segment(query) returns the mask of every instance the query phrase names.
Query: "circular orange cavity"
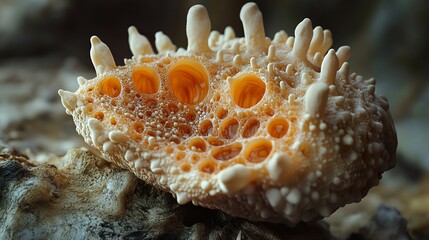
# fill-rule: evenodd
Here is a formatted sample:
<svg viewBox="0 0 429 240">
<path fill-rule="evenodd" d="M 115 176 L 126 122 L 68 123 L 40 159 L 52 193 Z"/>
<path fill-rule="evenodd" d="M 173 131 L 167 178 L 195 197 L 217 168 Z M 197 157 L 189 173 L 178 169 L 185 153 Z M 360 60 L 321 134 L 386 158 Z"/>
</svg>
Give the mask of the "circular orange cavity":
<svg viewBox="0 0 429 240">
<path fill-rule="evenodd" d="M 272 149 L 272 144 L 269 140 L 263 139 L 257 139 L 247 145 L 245 151 L 244 150 L 244 155 L 247 161 L 254 163 L 257 163 L 261 162 L 267 158 L 270 153 Z"/>
<path fill-rule="evenodd" d="M 289 124 L 287 120 L 283 118 L 279 117 L 278 117 L 271 120 L 268 125 L 268 132 L 271 136 L 276 138 L 280 138 L 287 134 L 289 128 Z"/>
<path fill-rule="evenodd" d="M 118 78 L 117 78 L 113 76 L 108 76 L 100 81 L 99 86 L 100 84 L 100 89 L 101 93 L 108 96 L 113 98 L 118 96 L 120 94 L 122 86 L 121 83 Z"/>
<path fill-rule="evenodd" d="M 234 101 L 237 105 L 243 108 L 249 108 L 257 104 L 262 98 L 265 92 L 266 86 L 264 82 L 260 78 L 255 75 L 251 74 L 244 74 L 231 81 L 230 88 L 231 93 Z"/>
<path fill-rule="evenodd" d="M 237 133 L 239 126 L 239 124 L 237 120 L 233 118 L 228 118 L 224 120 L 223 120 L 220 126 L 220 133 L 223 138 L 228 139 L 232 139 Z"/>
<path fill-rule="evenodd" d="M 204 140 L 200 138 L 195 138 L 191 140 L 190 140 L 189 144 L 189 148 L 193 151 L 198 152 L 202 152 L 206 151 L 206 144 Z"/>
<path fill-rule="evenodd" d="M 139 122 L 135 122 L 133 125 L 134 130 L 138 133 L 142 133 L 144 131 L 144 127 L 143 123 Z"/>
<path fill-rule="evenodd" d="M 242 135 L 244 138 L 248 138 L 253 136 L 258 130 L 260 126 L 260 122 L 256 119 L 249 119 L 244 126 L 242 131 Z"/>
<path fill-rule="evenodd" d="M 152 94 L 157 93 L 160 87 L 160 83 L 159 78 L 156 72 L 151 68 L 144 66 L 139 66 L 141 67 L 136 67 L 133 71 L 131 78 L 133 83 L 136 90 L 144 94 Z"/>
<path fill-rule="evenodd" d="M 175 97 L 181 102 L 187 104 L 196 104 L 202 101 L 206 96 L 208 92 L 209 86 L 207 71 L 205 69 L 200 63 L 194 60 L 187 59 L 177 62 L 170 72 L 168 76 L 170 87 Z"/>
<path fill-rule="evenodd" d="M 229 160 L 239 155 L 242 149 L 242 144 L 240 143 L 234 143 L 229 145 L 217 148 L 212 151 L 212 155 L 215 159 L 223 161 Z"/>
<path fill-rule="evenodd" d="M 99 121 L 103 121 L 104 117 L 104 113 L 102 112 L 95 112 L 93 115 L 93 117 L 99 120 Z"/>
<path fill-rule="evenodd" d="M 203 120 L 200 124 L 200 133 L 204 136 L 206 136 L 210 134 L 213 130 L 213 125 L 211 121 L 209 120 Z"/>
<path fill-rule="evenodd" d="M 214 172 L 216 168 L 217 163 L 211 160 L 206 160 L 202 162 L 199 166 L 200 167 L 198 167 L 201 172 L 210 173 L 210 174 Z"/>
</svg>

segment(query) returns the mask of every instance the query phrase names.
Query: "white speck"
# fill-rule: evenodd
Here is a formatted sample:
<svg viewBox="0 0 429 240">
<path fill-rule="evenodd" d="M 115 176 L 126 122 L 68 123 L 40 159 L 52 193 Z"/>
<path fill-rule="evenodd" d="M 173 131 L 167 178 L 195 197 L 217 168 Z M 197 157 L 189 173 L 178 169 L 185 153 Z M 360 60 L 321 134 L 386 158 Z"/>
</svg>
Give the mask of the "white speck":
<svg viewBox="0 0 429 240">
<path fill-rule="evenodd" d="M 301 199 L 301 193 L 298 189 L 294 188 L 293 188 L 288 195 L 286 199 L 287 199 L 287 201 L 293 204 L 298 204 Z"/>
</svg>

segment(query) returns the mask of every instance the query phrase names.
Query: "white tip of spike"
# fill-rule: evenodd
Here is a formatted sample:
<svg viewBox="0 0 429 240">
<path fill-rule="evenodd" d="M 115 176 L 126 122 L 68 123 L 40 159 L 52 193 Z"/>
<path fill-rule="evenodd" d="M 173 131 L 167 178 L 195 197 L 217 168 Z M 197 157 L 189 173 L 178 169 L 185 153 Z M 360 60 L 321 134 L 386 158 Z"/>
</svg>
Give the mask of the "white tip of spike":
<svg viewBox="0 0 429 240">
<path fill-rule="evenodd" d="M 226 40 L 230 40 L 235 38 L 236 36 L 234 31 L 232 27 L 228 26 L 227 26 L 224 31 L 224 39 Z"/>
<path fill-rule="evenodd" d="M 335 82 L 336 73 L 338 69 L 339 65 L 338 62 L 339 62 L 336 54 L 334 50 L 332 48 L 327 54 L 323 60 L 322 64 L 321 65 L 321 71 L 320 75 L 319 80 L 320 81 L 324 82 L 329 85 L 333 85 Z"/>
<path fill-rule="evenodd" d="M 241 10 L 240 14 L 240 18 L 243 24 L 245 39 L 247 46 L 249 50 L 263 51 L 265 43 L 265 30 L 264 30 L 262 14 L 256 4 L 252 2 L 249 2 L 244 5 Z"/>
<path fill-rule="evenodd" d="M 128 29 L 129 39 L 129 45 L 133 56 L 152 54 L 154 53 L 150 43 L 147 38 L 143 35 L 142 36 L 134 26 L 130 26 Z"/>
<path fill-rule="evenodd" d="M 58 92 L 61 98 L 61 101 L 63 105 L 66 109 L 66 113 L 69 114 L 70 114 L 76 109 L 77 105 L 77 98 L 75 94 L 71 92 L 60 89 Z"/>
<path fill-rule="evenodd" d="M 319 26 L 318 26 L 313 29 L 313 34 L 312 38 L 308 52 L 311 54 L 313 54 L 319 51 L 319 50 L 322 46 L 323 42 L 323 36 L 324 38 L 323 32 L 323 28 Z"/>
<path fill-rule="evenodd" d="M 323 41 L 322 45 L 320 49 L 321 54 L 324 55 L 325 55 L 327 51 L 331 48 L 333 41 L 332 34 L 330 30 L 324 30 L 323 33 Z"/>
<path fill-rule="evenodd" d="M 211 23 L 207 11 L 205 7 L 201 5 L 195 5 L 190 8 L 188 12 L 187 19 L 186 31 L 188 40 L 188 46 L 187 51 L 203 52 L 207 52 L 211 50 L 208 45 L 208 39 L 210 34 L 211 28 Z"/>
<path fill-rule="evenodd" d="M 298 24 L 295 30 L 295 41 L 292 52 L 298 58 L 302 60 L 307 60 L 307 54 L 312 38 L 313 35 L 312 24 L 310 20 L 311 19 L 305 18 L 302 22 Z"/>
<path fill-rule="evenodd" d="M 329 88 L 327 84 L 322 82 L 317 82 L 310 85 L 305 94 L 305 109 L 308 114 L 313 118 L 323 118 L 326 112 L 328 98 L 329 96 Z"/>
<path fill-rule="evenodd" d="M 350 67 L 348 62 L 344 62 L 341 66 L 339 70 L 338 71 L 340 75 L 342 78 L 346 79 L 347 82 L 349 79 L 349 71 Z"/>
<path fill-rule="evenodd" d="M 339 65 L 341 65 L 349 59 L 351 54 L 351 48 L 348 46 L 341 46 L 336 52 L 337 58 L 338 56 Z"/>
<path fill-rule="evenodd" d="M 101 75 L 104 71 L 116 68 L 116 65 L 114 59 L 110 50 L 107 45 L 100 40 L 97 36 L 92 36 L 90 39 L 91 44 L 90 57 L 96 71 L 97 75 Z"/>
<path fill-rule="evenodd" d="M 277 32 L 274 37 L 273 40 L 274 43 L 285 43 L 288 37 L 288 35 L 284 30 L 280 30 L 282 31 Z"/>
<path fill-rule="evenodd" d="M 156 48 L 159 53 L 164 53 L 170 51 L 176 51 L 177 47 L 173 44 L 170 38 L 162 32 L 160 31 L 155 33 L 155 44 Z"/>
<path fill-rule="evenodd" d="M 79 85 L 80 86 L 84 85 L 87 81 L 87 79 L 83 78 L 85 77 L 79 76 L 77 79 L 77 81 Z"/>
</svg>

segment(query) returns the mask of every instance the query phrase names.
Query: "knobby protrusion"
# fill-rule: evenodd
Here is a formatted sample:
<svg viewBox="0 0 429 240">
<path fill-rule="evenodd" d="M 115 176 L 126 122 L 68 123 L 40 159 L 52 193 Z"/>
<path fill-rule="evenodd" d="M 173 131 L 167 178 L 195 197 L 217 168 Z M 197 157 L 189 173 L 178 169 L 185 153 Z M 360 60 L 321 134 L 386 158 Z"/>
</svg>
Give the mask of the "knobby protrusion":
<svg viewBox="0 0 429 240">
<path fill-rule="evenodd" d="M 307 54 L 312 38 L 313 33 L 311 21 L 307 18 L 302 21 L 302 22 L 298 24 L 295 30 L 295 41 L 292 52 L 296 57 L 302 60 L 307 60 Z"/>
<path fill-rule="evenodd" d="M 305 94 L 305 107 L 306 111 L 312 118 L 316 118 L 318 117 L 323 118 L 325 114 L 327 106 L 327 103 L 329 95 L 329 88 L 327 84 L 322 82 L 316 82 L 309 86 Z"/>
<path fill-rule="evenodd" d="M 93 36 L 90 40 L 91 44 L 90 57 L 92 61 L 94 67 L 96 71 L 97 75 L 99 75 L 108 70 L 116 68 L 116 65 L 114 59 L 110 50 L 107 45 L 100 40 L 97 36 Z"/>
<path fill-rule="evenodd" d="M 71 92 L 60 89 L 58 92 L 61 98 L 61 101 L 63 105 L 66 109 L 66 113 L 69 114 L 70 114 L 76 109 L 77 105 L 77 98 L 75 94 Z"/>
<path fill-rule="evenodd" d="M 85 77 L 80 76 L 78 78 L 77 76 L 77 81 L 79 86 L 83 86 L 87 81 L 87 79 L 83 78 Z"/>
<path fill-rule="evenodd" d="M 288 37 L 288 35 L 284 30 L 280 30 L 282 31 L 277 32 L 274 37 L 273 40 L 274 43 L 279 43 L 277 44 L 285 43 Z"/>
<path fill-rule="evenodd" d="M 172 42 L 170 38 L 162 32 L 160 31 L 155 33 L 155 45 L 158 52 L 159 53 L 164 53 L 170 51 L 176 51 L 176 47 Z"/>
<path fill-rule="evenodd" d="M 317 27 L 313 29 L 313 34 L 312 38 L 308 52 L 310 53 L 308 54 L 314 54 L 319 51 L 323 43 L 323 37 L 324 39 L 323 31 L 322 27 L 318 26 Z"/>
<path fill-rule="evenodd" d="M 350 58 L 351 52 L 351 48 L 348 46 L 341 46 L 336 52 L 337 57 L 338 57 L 339 64 L 340 66 Z"/>
<path fill-rule="evenodd" d="M 136 56 L 150 54 L 154 54 L 154 52 L 150 43 L 147 38 L 143 35 L 142 36 L 134 26 L 130 26 L 128 29 L 129 39 L 129 45 L 133 56 Z"/>
<path fill-rule="evenodd" d="M 322 45 L 320 49 L 321 54 L 324 55 L 325 55 L 327 51 L 331 48 L 333 41 L 332 34 L 330 30 L 324 30 L 323 33 L 323 41 Z"/>
<path fill-rule="evenodd" d="M 338 68 L 338 59 L 336 54 L 334 50 L 332 48 L 327 54 L 323 60 L 322 64 L 321 65 L 321 71 L 319 79 L 319 81 L 324 82 L 329 85 L 330 85 L 334 84 L 337 70 Z"/>
<path fill-rule="evenodd" d="M 188 42 L 188 46 L 187 50 L 197 52 L 209 52 L 210 50 L 208 43 L 208 39 L 210 34 L 211 28 L 211 23 L 207 11 L 205 7 L 201 5 L 196 5 L 192 7 L 188 10 L 187 20 L 186 31 Z"/>
<path fill-rule="evenodd" d="M 227 26 L 224 31 L 224 39 L 226 40 L 230 40 L 235 38 L 236 36 L 234 31 L 232 27 L 228 26 Z"/>
<path fill-rule="evenodd" d="M 241 10 L 240 14 L 240 18 L 243 24 L 245 39 L 248 49 L 248 50 L 263 51 L 265 43 L 265 30 L 264 30 L 262 14 L 256 4 L 252 2 L 249 2 L 244 5 Z"/>
</svg>

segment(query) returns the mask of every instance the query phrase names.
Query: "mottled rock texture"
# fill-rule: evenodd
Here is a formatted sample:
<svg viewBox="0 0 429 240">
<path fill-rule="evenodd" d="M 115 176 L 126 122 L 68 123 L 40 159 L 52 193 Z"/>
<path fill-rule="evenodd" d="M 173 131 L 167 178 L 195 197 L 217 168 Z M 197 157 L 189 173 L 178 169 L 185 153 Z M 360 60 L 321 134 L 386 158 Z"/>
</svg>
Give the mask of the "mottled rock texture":
<svg viewBox="0 0 429 240">
<path fill-rule="evenodd" d="M 3 224 L 0 228 L 0 239 L 237 239 L 238 234 L 243 239 L 290 239 L 293 235 L 293 239 L 330 239 L 330 233 L 322 223 L 304 224 L 291 228 L 278 224 L 256 223 L 232 217 L 220 211 L 207 209 L 190 205 L 178 205 L 171 195 L 146 184 L 127 171 L 121 169 L 85 150 L 71 150 L 61 159 L 51 160 L 50 164 L 35 164 L 26 156 L 9 148 L 0 147 L 0 220 Z"/>
</svg>

